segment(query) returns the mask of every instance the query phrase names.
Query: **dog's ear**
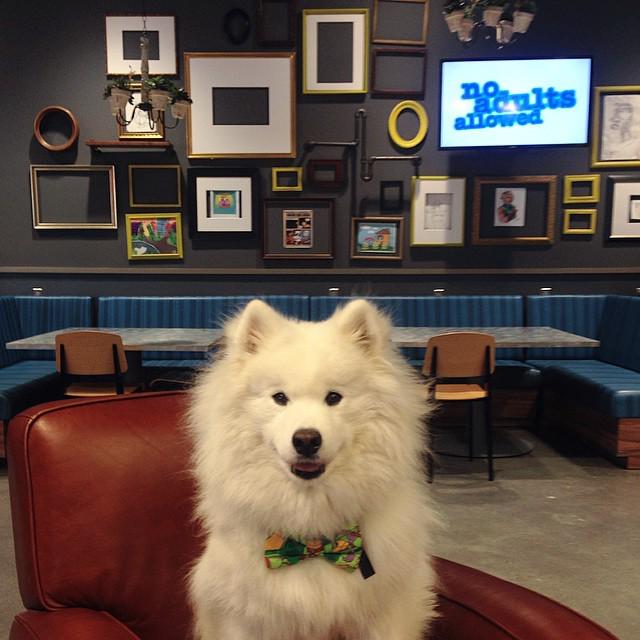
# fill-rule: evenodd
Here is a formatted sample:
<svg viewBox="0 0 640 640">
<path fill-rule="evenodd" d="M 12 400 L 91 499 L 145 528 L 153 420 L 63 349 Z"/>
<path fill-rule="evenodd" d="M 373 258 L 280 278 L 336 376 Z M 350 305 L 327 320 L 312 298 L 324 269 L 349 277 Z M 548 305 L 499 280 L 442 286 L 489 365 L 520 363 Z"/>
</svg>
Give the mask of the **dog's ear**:
<svg viewBox="0 0 640 640">
<path fill-rule="evenodd" d="M 251 354 L 256 352 L 266 337 L 279 328 L 287 320 L 262 300 L 254 299 L 248 303 L 244 309 L 225 326 L 225 335 L 230 349 L 238 349 L 241 353 Z"/>
<path fill-rule="evenodd" d="M 356 299 L 336 311 L 332 319 L 346 335 L 353 339 L 361 348 L 371 353 L 378 352 L 385 348 L 390 339 L 390 323 L 386 316 L 381 312 L 374 305 L 363 299 Z"/>
</svg>

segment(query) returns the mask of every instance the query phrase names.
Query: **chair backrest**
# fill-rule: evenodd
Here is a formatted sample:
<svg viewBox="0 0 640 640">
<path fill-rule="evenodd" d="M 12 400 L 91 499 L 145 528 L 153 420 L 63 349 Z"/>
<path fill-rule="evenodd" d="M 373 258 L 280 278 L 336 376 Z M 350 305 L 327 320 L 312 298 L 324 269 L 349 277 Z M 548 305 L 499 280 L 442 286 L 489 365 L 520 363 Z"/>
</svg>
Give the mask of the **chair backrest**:
<svg viewBox="0 0 640 640">
<path fill-rule="evenodd" d="M 426 376 L 433 376 L 439 378 L 473 378 L 485 376 L 492 374 L 495 368 L 495 340 L 491 335 L 478 332 L 451 332 L 433 336 L 428 342 L 422 372 Z"/>
<path fill-rule="evenodd" d="M 127 372 L 127 361 L 121 337 L 114 333 L 98 331 L 72 331 L 56 335 L 56 368 L 58 372 L 70 375 L 107 375 Z"/>
</svg>

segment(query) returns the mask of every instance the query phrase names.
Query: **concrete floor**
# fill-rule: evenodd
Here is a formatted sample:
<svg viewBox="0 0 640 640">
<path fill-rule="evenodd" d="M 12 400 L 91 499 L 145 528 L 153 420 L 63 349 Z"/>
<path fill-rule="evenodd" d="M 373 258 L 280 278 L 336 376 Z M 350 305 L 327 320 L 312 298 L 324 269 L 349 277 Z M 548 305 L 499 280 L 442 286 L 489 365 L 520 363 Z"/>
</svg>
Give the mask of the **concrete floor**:
<svg viewBox="0 0 640 640">
<path fill-rule="evenodd" d="M 600 623 L 624 640 L 639 640 L 640 630 L 640 472 L 619 469 L 587 449 L 561 442 L 543 441 L 528 433 L 510 430 L 511 435 L 524 436 L 535 445 L 530 455 L 496 460 L 496 478 L 493 483 L 487 482 L 485 462 L 445 457 L 439 458 L 432 489 L 444 523 L 435 534 L 435 554 L 487 571 L 536 590 L 562 602 Z M 6 640 L 14 613 L 22 608 L 17 589 L 14 566 L 6 470 L 0 470 L 0 640 Z"/>
</svg>

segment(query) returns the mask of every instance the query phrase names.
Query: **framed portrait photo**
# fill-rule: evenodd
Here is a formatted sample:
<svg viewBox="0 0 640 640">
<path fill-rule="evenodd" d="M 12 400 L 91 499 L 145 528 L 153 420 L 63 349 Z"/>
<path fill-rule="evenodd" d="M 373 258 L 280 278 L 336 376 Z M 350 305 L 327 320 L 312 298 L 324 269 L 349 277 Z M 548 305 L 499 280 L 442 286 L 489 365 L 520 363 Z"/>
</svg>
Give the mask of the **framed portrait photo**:
<svg viewBox="0 0 640 640">
<path fill-rule="evenodd" d="M 402 260 L 403 254 L 403 225 L 404 221 L 403 217 L 383 216 L 379 217 L 352 218 L 351 241 L 351 259 Z"/>
<path fill-rule="evenodd" d="M 595 168 L 604 167 L 640 167 L 640 86 L 599 86 L 594 88 L 592 131 L 592 143 L 591 166 Z"/>
<path fill-rule="evenodd" d="M 126 214 L 127 255 L 129 260 L 179 259 L 183 257 L 181 213 L 151 214 Z"/>
<path fill-rule="evenodd" d="M 410 229 L 410 246 L 428 246 L 432 245 L 455 246 L 460 246 L 464 245 L 465 196 L 466 178 L 431 176 L 413 176 L 412 181 L 412 191 Z"/>
<path fill-rule="evenodd" d="M 482 177 L 474 178 L 474 187 L 472 221 L 472 243 L 477 245 L 522 244 L 548 244 L 553 243 L 557 192 L 557 176 L 517 176 L 504 178 Z"/>
<path fill-rule="evenodd" d="M 630 174 L 628 175 L 610 175 L 607 180 L 607 210 L 610 216 L 609 239 L 640 239 L 640 174 Z"/>
</svg>

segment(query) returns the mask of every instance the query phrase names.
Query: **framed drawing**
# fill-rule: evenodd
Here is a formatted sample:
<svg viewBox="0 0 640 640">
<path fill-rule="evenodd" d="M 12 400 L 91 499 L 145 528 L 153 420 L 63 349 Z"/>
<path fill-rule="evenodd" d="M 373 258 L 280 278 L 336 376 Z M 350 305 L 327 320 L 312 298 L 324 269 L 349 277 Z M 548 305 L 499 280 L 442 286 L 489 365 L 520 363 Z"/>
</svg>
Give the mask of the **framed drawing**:
<svg viewBox="0 0 640 640">
<path fill-rule="evenodd" d="M 302 178 L 302 167 L 272 167 L 271 176 L 272 191 L 276 192 L 281 191 L 302 191 L 303 187 Z"/>
<path fill-rule="evenodd" d="M 379 44 L 425 45 L 427 40 L 427 34 L 429 7 L 429 0 L 374 0 L 374 11 L 373 42 Z"/>
<path fill-rule="evenodd" d="M 33 227 L 40 230 L 49 229 L 117 229 L 117 216 L 114 166 L 108 165 L 30 165 L 30 176 Z"/>
<path fill-rule="evenodd" d="M 425 92 L 426 74 L 426 48 L 409 48 L 373 49 L 371 91 L 373 95 L 388 96 L 408 96 L 423 97 Z"/>
<path fill-rule="evenodd" d="M 180 165 L 133 165 L 128 166 L 129 182 L 129 207 L 182 207 L 181 180 L 181 170 Z"/>
<path fill-rule="evenodd" d="M 326 158 L 324 159 L 312 159 L 308 161 L 306 169 L 306 179 L 307 183 L 311 188 L 331 190 L 338 190 L 344 186 L 345 179 L 344 162 L 342 158 L 338 158 L 332 159 Z"/>
<path fill-rule="evenodd" d="M 226 53 L 185 53 L 185 72 L 186 88 L 193 101 L 187 121 L 187 153 L 190 158 L 294 157 L 296 153 L 295 124 L 295 52 L 248 52 Z"/>
<path fill-rule="evenodd" d="M 439 176 L 413 176 L 412 181 L 412 192 L 410 222 L 410 246 L 429 246 L 433 245 L 452 246 L 464 246 L 465 198 L 466 178 Z"/>
<path fill-rule="evenodd" d="M 472 221 L 472 243 L 478 245 L 521 244 L 549 244 L 553 242 L 555 221 L 557 182 L 557 176 L 517 176 L 515 177 L 479 177 L 474 179 L 474 187 Z"/>
<path fill-rule="evenodd" d="M 640 239 L 640 174 L 630 174 L 628 175 L 613 175 L 608 177 L 607 194 L 607 209 L 610 215 L 609 239 Z"/>
<path fill-rule="evenodd" d="M 165 136 L 164 123 L 160 120 L 156 123 L 150 120 L 146 112 L 139 109 L 135 110 L 135 117 L 134 115 L 134 107 L 141 102 L 141 83 L 131 83 L 132 92 L 132 103 L 127 103 L 124 111 L 126 120 L 131 120 L 130 124 L 124 125 L 116 121 L 118 139 L 122 140 L 133 139 L 164 139 Z"/>
<path fill-rule="evenodd" d="M 297 6 L 296 0 L 258 0 L 257 15 L 257 35 L 258 45 L 280 47 L 287 49 L 294 49 L 295 41 Z"/>
<path fill-rule="evenodd" d="M 111 75 L 115 74 L 130 75 L 140 75 L 140 36 L 144 30 L 149 40 L 149 75 L 177 75 L 177 65 L 175 23 L 175 17 L 155 15 L 146 16 L 126 15 L 106 15 L 105 20 L 106 58 L 106 74 Z"/>
<path fill-rule="evenodd" d="M 597 209 L 565 209 L 563 219 L 563 228 L 562 233 L 566 235 L 593 235 L 596 229 Z"/>
<path fill-rule="evenodd" d="M 564 178 L 563 199 L 563 203 L 567 204 L 590 203 L 598 203 L 600 198 L 600 174 L 588 174 L 586 175 L 566 175 Z"/>
<path fill-rule="evenodd" d="M 403 255 L 403 227 L 404 219 L 400 217 L 377 217 L 352 218 L 351 241 L 351 259 L 401 260 Z"/>
<path fill-rule="evenodd" d="M 257 169 L 224 169 L 199 167 L 188 169 L 189 211 L 192 234 L 206 232 L 251 232 L 253 228 L 253 216 L 257 209 L 259 180 L 259 175 Z"/>
<path fill-rule="evenodd" d="M 349 94 L 368 93 L 368 59 L 369 9 L 307 9 L 303 11 L 303 94 Z"/>
<path fill-rule="evenodd" d="M 127 253 L 129 260 L 179 259 L 183 257 L 181 213 L 163 213 L 161 214 L 126 214 L 126 223 Z"/>
<path fill-rule="evenodd" d="M 640 86 L 599 86 L 594 88 L 592 130 L 591 141 L 592 147 L 591 166 L 595 168 L 602 167 L 640 167 Z"/>
<path fill-rule="evenodd" d="M 263 258 L 327 259 L 333 258 L 334 230 L 334 201 L 330 199 L 302 198 L 297 199 L 265 199 L 263 206 Z"/>
</svg>

